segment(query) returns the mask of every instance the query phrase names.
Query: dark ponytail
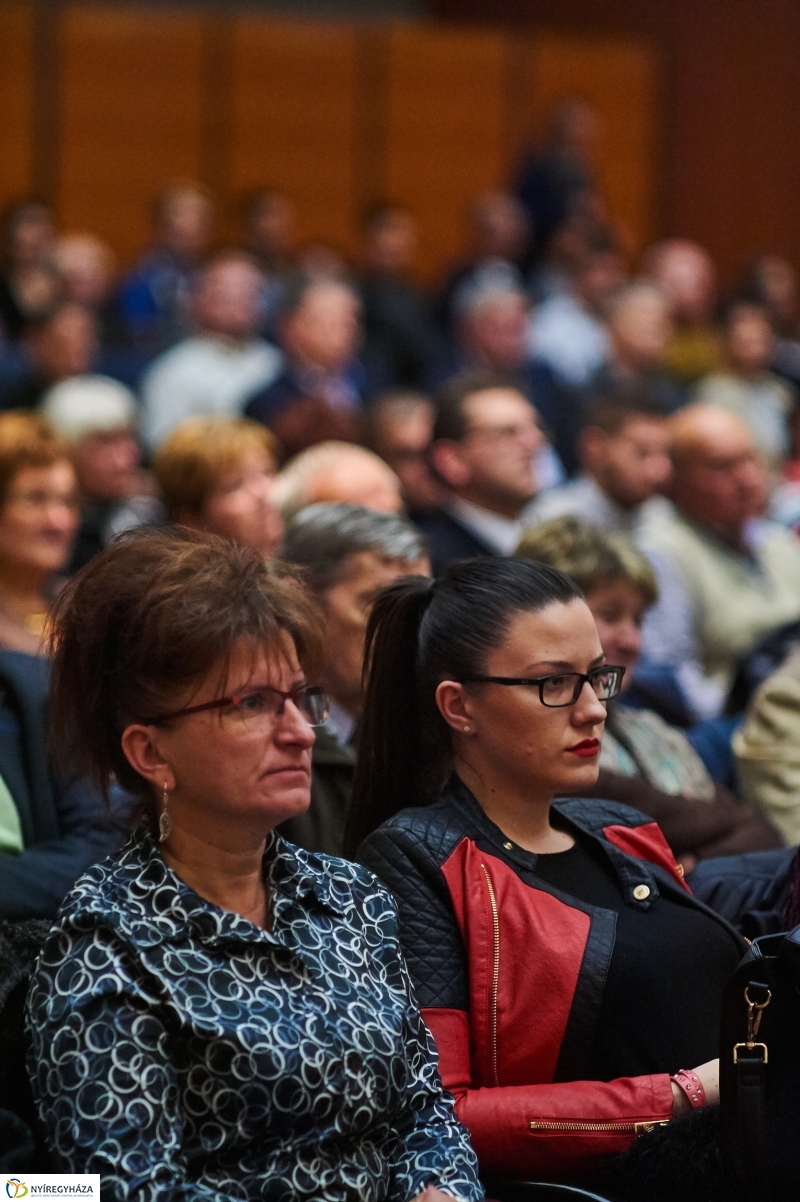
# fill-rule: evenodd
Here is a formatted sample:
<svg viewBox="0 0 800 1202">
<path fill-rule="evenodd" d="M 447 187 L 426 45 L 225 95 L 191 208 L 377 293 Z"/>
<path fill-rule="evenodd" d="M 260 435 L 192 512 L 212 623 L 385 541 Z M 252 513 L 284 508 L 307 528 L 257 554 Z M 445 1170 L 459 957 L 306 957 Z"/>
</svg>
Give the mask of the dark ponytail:
<svg viewBox="0 0 800 1202">
<path fill-rule="evenodd" d="M 456 565 L 436 582 L 422 577 L 407 577 L 382 590 L 373 607 L 366 634 L 364 715 L 359 740 L 358 762 L 345 839 L 345 854 L 353 856 L 366 835 L 404 808 L 429 804 L 438 797 L 452 769 L 451 733 L 435 702 L 436 689 L 441 680 L 480 675 L 490 652 L 501 645 L 511 621 L 517 613 L 538 611 L 553 603 L 568 603 L 583 596 L 569 576 L 543 565 L 519 559 L 487 557 Z"/>
</svg>

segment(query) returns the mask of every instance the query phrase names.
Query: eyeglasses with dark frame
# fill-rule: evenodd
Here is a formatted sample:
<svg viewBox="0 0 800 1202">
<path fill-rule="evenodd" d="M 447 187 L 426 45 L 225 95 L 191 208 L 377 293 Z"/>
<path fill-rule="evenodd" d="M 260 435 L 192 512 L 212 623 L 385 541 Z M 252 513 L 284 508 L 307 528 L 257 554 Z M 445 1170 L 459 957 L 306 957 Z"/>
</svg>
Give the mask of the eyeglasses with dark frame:
<svg viewBox="0 0 800 1202">
<path fill-rule="evenodd" d="M 329 716 L 330 702 L 327 692 L 320 686 L 300 684 L 287 691 L 265 686 L 241 691 L 232 695 L 167 713 L 148 719 L 146 724 L 156 725 L 166 721 L 214 709 L 232 708 L 243 721 L 280 718 L 284 712 L 286 702 L 291 700 L 311 727 L 322 726 Z"/>
<path fill-rule="evenodd" d="M 478 676 L 463 678 L 461 683 L 491 683 L 508 686 L 520 686 L 537 687 L 541 703 L 548 708 L 559 708 L 573 705 L 577 702 L 585 682 L 589 684 L 599 701 L 608 701 L 619 693 L 626 669 L 622 666 L 602 665 L 585 674 L 577 673 L 559 673 L 536 678 L 491 676 Z"/>
</svg>

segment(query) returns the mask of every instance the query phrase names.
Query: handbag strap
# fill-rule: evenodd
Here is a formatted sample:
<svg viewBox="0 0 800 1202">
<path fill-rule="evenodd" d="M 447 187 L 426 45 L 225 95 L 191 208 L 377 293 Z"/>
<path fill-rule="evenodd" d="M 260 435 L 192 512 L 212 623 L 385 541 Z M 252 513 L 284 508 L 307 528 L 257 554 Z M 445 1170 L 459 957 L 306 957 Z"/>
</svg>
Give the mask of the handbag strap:
<svg viewBox="0 0 800 1202">
<path fill-rule="evenodd" d="M 756 1040 L 762 1016 L 772 997 L 770 989 L 761 982 L 749 981 L 744 990 L 744 1000 L 747 1007 L 747 1036 L 745 1042 L 733 1046 L 733 1060 L 737 1099 L 738 1133 L 742 1178 L 740 1185 L 744 1191 L 742 1195 L 749 1202 L 770 1202 L 771 1192 L 769 1185 L 766 1133 L 766 1071 L 769 1055 L 767 1045 Z"/>
</svg>

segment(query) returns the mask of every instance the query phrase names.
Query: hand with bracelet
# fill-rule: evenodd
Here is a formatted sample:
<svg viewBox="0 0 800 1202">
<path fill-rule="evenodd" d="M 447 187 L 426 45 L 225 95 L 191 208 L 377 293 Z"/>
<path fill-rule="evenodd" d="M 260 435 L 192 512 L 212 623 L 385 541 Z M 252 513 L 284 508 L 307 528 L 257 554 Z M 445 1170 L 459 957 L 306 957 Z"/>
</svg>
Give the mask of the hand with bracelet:
<svg viewBox="0 0 800 1202">
<path fill-rule="evenodd" d="M 688 1113 L 692 1109 L 719 1104 L 719 1060 L 715 1058 L 692 1070 L 681 1070 L 671 1077 L 675 1117 Z"/>
</svg>

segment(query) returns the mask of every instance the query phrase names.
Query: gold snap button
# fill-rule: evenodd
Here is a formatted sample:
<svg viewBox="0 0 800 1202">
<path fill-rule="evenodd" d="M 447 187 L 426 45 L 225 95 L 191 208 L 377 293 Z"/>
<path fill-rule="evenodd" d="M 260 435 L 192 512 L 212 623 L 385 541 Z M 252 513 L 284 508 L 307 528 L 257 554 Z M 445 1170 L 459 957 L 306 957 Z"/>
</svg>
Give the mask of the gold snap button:
<svg viewBox="0 0 800 1202">
<path fill-rule="evenodd" d="M 646 900 L 650 896 L 651 890 L 646 884 L 640 884 L 633 889 L 633 896 L 635 900 L 640 901 Z"/>
<path fill-rule="evenodd" d="M 512 850 L 514 846 L 512 842 L 506 841 L 503 845 L 506 850 Z"/>
</svg>

